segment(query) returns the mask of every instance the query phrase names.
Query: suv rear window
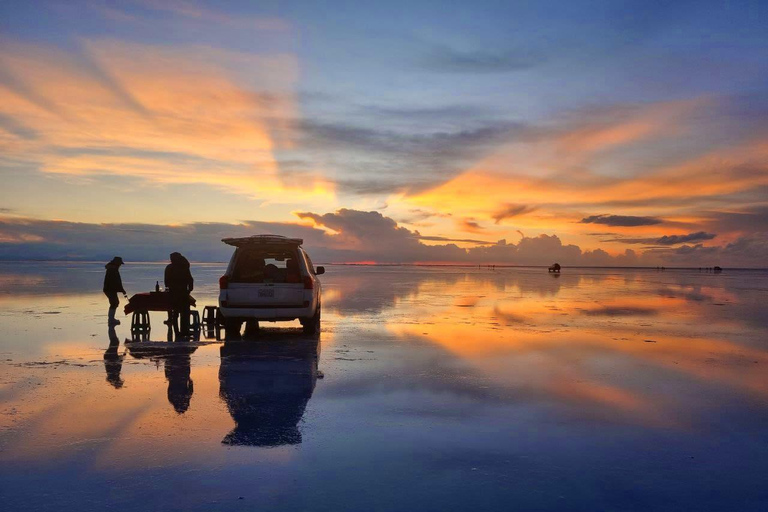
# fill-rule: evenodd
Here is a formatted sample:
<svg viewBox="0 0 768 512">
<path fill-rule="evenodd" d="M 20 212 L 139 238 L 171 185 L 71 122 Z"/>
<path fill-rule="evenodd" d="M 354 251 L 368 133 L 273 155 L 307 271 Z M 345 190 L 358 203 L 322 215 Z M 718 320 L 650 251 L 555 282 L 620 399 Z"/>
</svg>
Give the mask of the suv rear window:
<svg viewBox="0 0 768 512">
<path fill-rule="evenodd" d="M 235 261 L 231 281 L 242 283 L 301 283 L 301 276 L 297 248 L 288 246 L 283 245 L 277 246 L 239 247 L 236 252 Z"/>
</svg>

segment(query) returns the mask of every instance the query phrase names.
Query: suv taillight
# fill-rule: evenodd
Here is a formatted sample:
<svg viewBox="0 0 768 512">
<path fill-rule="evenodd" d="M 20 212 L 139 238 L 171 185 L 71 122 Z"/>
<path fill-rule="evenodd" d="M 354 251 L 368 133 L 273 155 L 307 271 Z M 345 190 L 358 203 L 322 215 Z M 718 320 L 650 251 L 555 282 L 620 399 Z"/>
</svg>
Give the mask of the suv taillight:
<svg viewBox="0 0 768 512">
<path fill-rule="evenodd" d="M 228 281 L 229 279 L 227 275 L 223 275 L 219 280 L 219 286 L 221 290 L 227 289 L 228 287 Z"/>
<path fill-rule="evenodd" d="M 309 290 L 313 289 L 314 287 L 314 282 L 311 276 L 304 276 L 304 289 Z"/>
</svg>

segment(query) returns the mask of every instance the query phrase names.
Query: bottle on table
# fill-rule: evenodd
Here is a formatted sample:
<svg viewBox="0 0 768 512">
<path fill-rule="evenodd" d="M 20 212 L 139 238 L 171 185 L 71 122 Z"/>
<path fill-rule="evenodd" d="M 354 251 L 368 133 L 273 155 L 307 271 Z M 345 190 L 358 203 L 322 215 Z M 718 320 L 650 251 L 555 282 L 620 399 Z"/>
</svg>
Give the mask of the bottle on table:
<svg viewBox="0 0 768 512">
<path fill-rule="evenodd" d="M 159 292 L 160 291 L 159 282 L 160 281 L 156 281 L 155 292 Z"/>
</svg>

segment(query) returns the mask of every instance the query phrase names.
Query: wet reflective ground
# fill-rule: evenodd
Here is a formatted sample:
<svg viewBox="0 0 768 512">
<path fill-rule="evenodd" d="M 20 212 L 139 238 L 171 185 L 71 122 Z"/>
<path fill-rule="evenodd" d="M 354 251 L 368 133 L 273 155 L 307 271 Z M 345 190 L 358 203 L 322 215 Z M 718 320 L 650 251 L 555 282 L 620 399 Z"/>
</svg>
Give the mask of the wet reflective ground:
<svg viewBox="0 0 768 512">
<path fill-rule="evenodd" d="M 271 324 L 254 341 L 226 347 L 214 339 L 168 346 L 162 316 L 154 312 L 150 343 L 130 343 L 129 318 L 111 332 L 106 325 L 106 299 L 100 292 L 104 266 L 98 264 L 0 263 L 0 497 L 4 510 L 327 510 L 331 511 L 388 510 L 633 510 L 768 511 L 768 272 L 727 271 L 719 275 L 687 271 L 565 269 L 559 278 L 534 268 L 482 269 L 330 266 L 323 278 L 323 328 L 319 339 L 303 336 L 298 324 Z M 163 265 L 133 264 L 121 270 L 128 293 L 151 290 L 162 275 Z M 223 265 L 193 265 L 199 306 L 214 304 Z"/>
</svg>

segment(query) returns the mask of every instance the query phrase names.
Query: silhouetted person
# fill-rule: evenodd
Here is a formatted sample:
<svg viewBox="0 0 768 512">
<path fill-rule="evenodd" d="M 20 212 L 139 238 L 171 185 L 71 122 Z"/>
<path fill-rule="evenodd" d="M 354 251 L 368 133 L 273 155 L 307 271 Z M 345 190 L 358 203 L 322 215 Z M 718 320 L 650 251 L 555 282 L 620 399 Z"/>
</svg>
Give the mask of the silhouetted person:
<svg viewBox="0 0 768 512">
<path fill-rule="evenodd" d="M 116 256 L 110 262 L 105 265 L 106 271 L 103 288 L 103 291 L 109 300 L 108 324 L 112 326 L 121 324 L 119 320 L 115 319 L 116 310 L 119 305 L 118 292 L 123 294 L 127 299 L 127 295 L 124 289 L 119 271 L 119 267 L 124 264 L 122 258 Z"/>
<path fill-rule="evenodd" d="M 170 256 L 171 263 L 166 267 L 164 280 L 166 288 L 170 293 L 172 307 L 174 314 L 174 318 L 179 316 L 180 324 L 180 336 L 183 338 L 189 336 L 190 293 L 193 291 L 194 283 L 190 270 L 190 264 L 188 260 L 178 252 L 174 252 Z"/>
<path fill-rule="evenodd" d="M 113 326 L 110 326 L 108 330 L 109 345 L 103 356 L 106 375 L 106 380 L 116 389 L 122 388 L 124 383 L 120 376 L 124 355 L 118 354 L 119 340 Z"/>
<path fill-rule="evenodd" d="M 182 414 L 188 410 L 193 392 L 193 382 L 191 378 L 191 359 L 189 355 L 175 355 L 167 357 L 164 364 L 165 370 L 165 375 L 168 381 L 168 387 L 167 394 L 169 402 L 177 413 Z"/>
</svg>

